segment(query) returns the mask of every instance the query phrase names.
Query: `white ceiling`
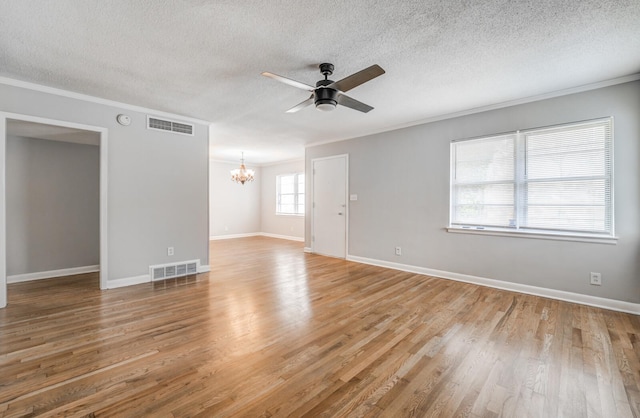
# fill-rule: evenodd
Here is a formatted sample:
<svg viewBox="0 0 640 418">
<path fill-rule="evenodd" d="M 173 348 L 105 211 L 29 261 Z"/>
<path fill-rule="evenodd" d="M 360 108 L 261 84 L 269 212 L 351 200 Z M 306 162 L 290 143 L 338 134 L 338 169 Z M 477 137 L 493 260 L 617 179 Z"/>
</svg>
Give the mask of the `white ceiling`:
<svg viewBox="0 0 640 418">
<path fill-rule="evenodd" d="M 236 161 L 244 150 L 247 162 L 257 164 L 301 158 L 306 144 L 360 136 L 438 116 L 640 73 L 640 0 L 525 0 L 425 0 L 273 1 L 149 0 L 4 0 L 0 16 L 0 76 L 25 81 L 210 121 L 212 158 Z M 265 70 L 310 84 L 322 78 L 317 68 L 322 61 L 335 64 L 334 81 L 376 63 L 386 70 L 386 74 L 350 91 L 349 95 L 376 108 L 367 114 L 339 107 L 333 112 L 319 112 L 311 107 L 290 115 L 284 111 L 308 97 L 308 93 L 261 76 Z"/>
</svg>

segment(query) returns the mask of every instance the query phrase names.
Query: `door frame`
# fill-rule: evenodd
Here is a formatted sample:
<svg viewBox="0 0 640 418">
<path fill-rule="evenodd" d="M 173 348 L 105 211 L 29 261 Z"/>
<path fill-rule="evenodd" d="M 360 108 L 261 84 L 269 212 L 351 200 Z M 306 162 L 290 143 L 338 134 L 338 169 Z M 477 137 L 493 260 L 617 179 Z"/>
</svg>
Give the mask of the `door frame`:
<svg viewBox="0 0 640 418">
<path fill-rule="evenodd" d="M 349 252 L 349 193 L 349 153 L 341 154 L 324 157 L 315 158 L 311 159 L 311 168 L 312 172 L 310 188 L 311 192 L 311 252 L 315 254 L 315 193 L 314 189 L 315 177 L 315 162 L 317 161 L 341 158 L 345 159 L 345 229 L 345 252 L 342 258 L 346 259 Z"/>
<path fill-rule="evenodd" d="M 99 169 L 100 181 L 100 281 L 100 290 L 108 289 L 108 219 L 107 212 L 108 204 L 107 200 L 108 194 L 108 128 L 94 126 L 28 115 L 5 112 L 0 112 L 0 308 L 4 308 L 7 304 L 6 233 L 6 164 L 7 120 L 17 120 L 44 124 L 90 131 L 98 133 L 100 137 L 100 165 Z"/>
</svg>

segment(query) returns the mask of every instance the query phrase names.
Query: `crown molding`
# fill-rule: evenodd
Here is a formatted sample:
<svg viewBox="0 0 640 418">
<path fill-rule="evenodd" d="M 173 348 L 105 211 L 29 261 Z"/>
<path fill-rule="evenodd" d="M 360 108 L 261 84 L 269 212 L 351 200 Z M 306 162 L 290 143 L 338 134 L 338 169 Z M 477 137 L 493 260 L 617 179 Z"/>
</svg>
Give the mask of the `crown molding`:
<svg viewBox="0 0 640 418">
<path fill-rule="evenodd" d="M 291 159 L 287 160 L 272 162 L 260 164 L 259 166 L 264 167 L 269 167 L 279 165 L 290 164 L 303 162 L 306 160 L 303 158 L 294 158 L 296 159 Z"/>
<path fill-rule="evenodd" d="M 479 107 L 451 113 L 433 116 L 373 131 L 366 134 L 355 137 L 340 138 L 314 142 L 305 145 L 305 149 L 308 148 L 372 135 L 435 122 L 504 108 L 545 100 L 588 91 L 634 81 L 640 80 L 640 73 L 630 75 L 574 87 L 513 100 Z"/>
<path fill-rule="evenodd" d="M 306 160 L 303 158 L 295 158 L 297 159 L 286 160 L 259 164 L 250 162 L 245 159 L 245 165 L 249 166 L 262 168 L 264 167 L 268 167 L 287 164 L 304 162 Z M 212 163 L 220 163 L 238 165 L 240 160 L 224 160 L 210 157 L 209 160 Z"/>
<path fill-rule="evenodd" d="M 213 158 L 209 158 L 209 162 L 211 163 L 228 164 L 236 166 L 240 166 L 240 159 L 236 160 L 224 160 Z M 261 167 L 261 165 L 248 162 L 247 162 L 245 158 L 245 164 L 246 166 L 257 167 Z"/>
<path fill-rule="evenodd" d="M 0 84 L 12 86 L 40 92 L 84 101 L 144 113 L 150 114 L 157 116 L 180 120 L 203 125 L 211 125 L 211 122 L 186 116 L 130 104 L 120 102 L 75 92 L 28 82 L 0 76 Z"/>
</svg>

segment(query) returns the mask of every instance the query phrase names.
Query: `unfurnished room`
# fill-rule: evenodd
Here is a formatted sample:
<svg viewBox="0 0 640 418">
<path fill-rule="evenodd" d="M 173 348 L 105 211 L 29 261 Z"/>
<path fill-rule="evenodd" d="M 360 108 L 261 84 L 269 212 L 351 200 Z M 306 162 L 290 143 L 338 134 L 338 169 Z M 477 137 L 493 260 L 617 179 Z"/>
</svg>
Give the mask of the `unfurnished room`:
<svg viewBox="0 0 640 418">
<path fill-rule="evenodd" d="M 0 6 L 0 417 L 640 417 L 640 4 L 639 0 L 335 1 L 5 0 Z"/>
</svg>

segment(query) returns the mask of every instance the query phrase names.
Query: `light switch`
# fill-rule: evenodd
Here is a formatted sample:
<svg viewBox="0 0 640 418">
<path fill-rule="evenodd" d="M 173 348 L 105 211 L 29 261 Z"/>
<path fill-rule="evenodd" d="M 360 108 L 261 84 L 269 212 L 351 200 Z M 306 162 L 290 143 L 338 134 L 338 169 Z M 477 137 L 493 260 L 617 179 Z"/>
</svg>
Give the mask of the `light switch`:
<svg viewBox="0 0 640 418">
<path fill-rule="evenodd" d="M 350 197 L 350 201 L 357 201 L 358 199 L 358 198 L 357 194 L 351 194 Z"/>
</svg>

